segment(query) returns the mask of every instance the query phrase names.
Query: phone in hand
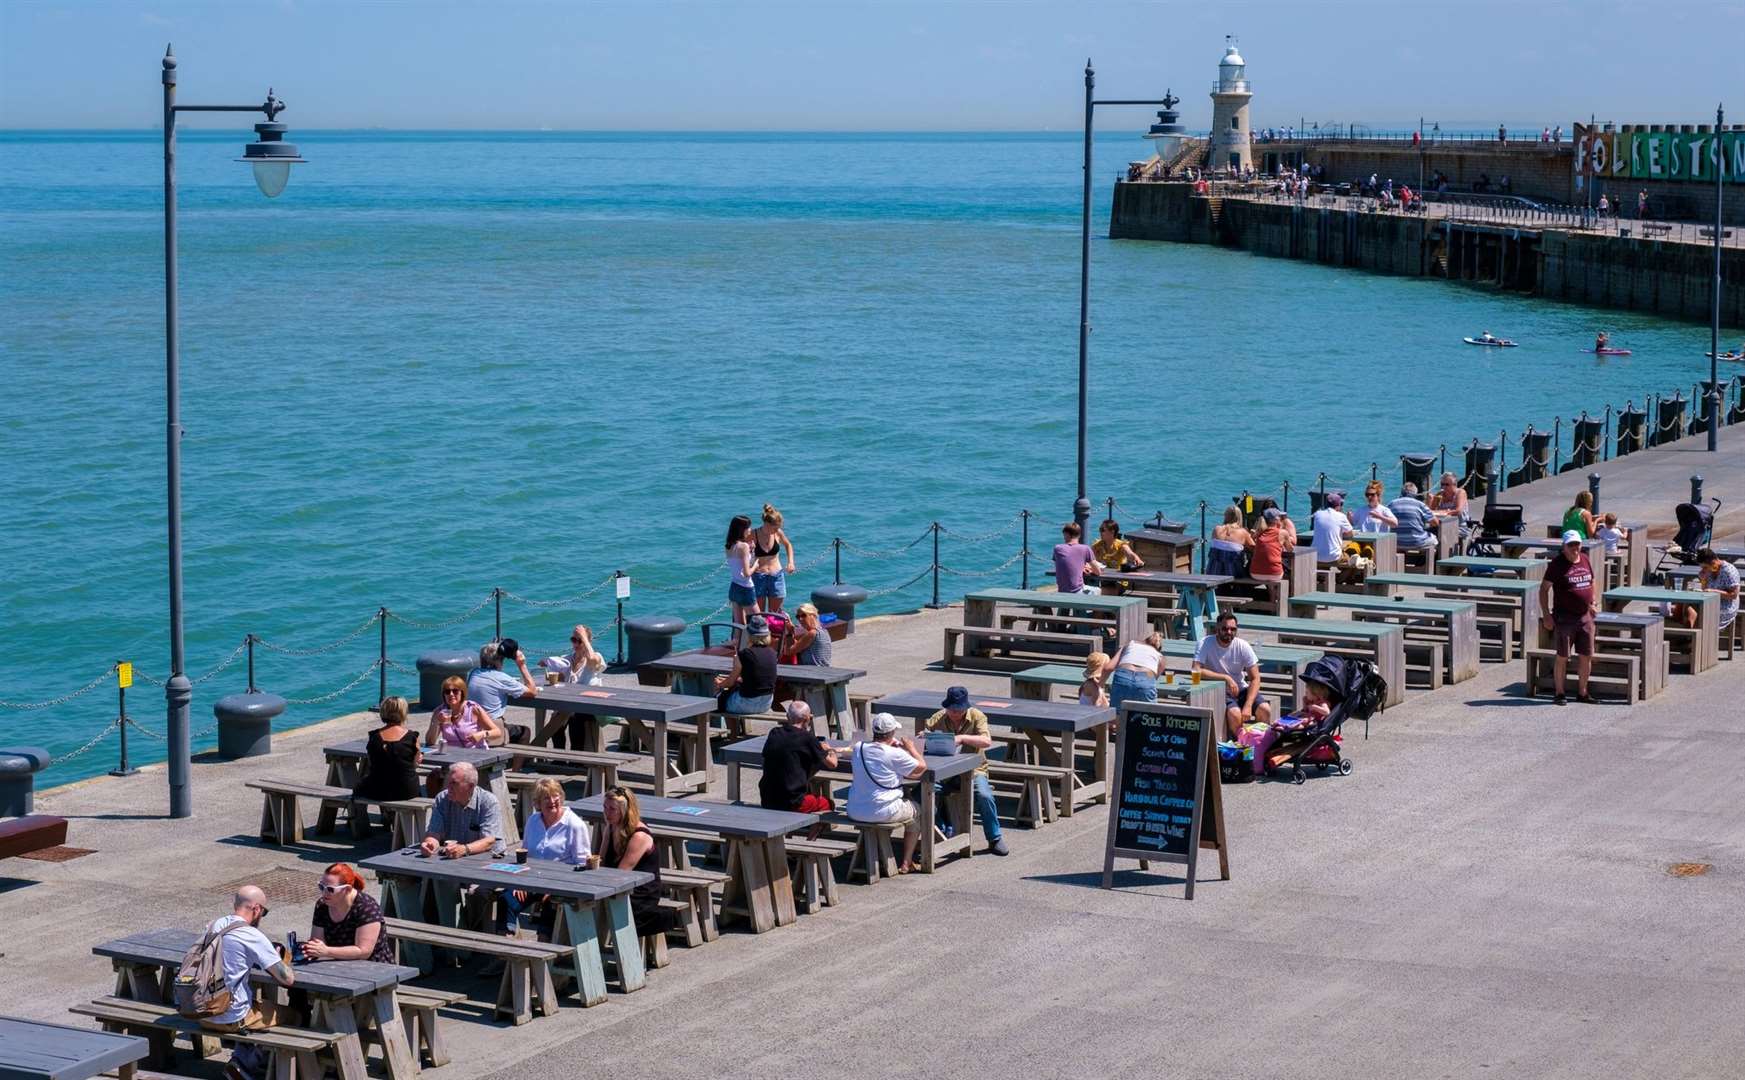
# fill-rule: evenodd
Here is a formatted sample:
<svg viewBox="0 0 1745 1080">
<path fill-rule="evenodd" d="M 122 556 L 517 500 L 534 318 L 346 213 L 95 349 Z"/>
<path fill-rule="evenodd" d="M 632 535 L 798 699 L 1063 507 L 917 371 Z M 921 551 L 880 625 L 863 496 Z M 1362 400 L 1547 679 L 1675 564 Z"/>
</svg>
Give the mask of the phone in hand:
<svg viewBox="0 0 1745 1080">
<path fill-rule="evenodd" d="M 306 958 L 302 950 L 301 944 L 295 931 L 289 931 L 286 936 L 286 944 L 291 963 L 295 964 L 303 962 Z"/>
</svg>

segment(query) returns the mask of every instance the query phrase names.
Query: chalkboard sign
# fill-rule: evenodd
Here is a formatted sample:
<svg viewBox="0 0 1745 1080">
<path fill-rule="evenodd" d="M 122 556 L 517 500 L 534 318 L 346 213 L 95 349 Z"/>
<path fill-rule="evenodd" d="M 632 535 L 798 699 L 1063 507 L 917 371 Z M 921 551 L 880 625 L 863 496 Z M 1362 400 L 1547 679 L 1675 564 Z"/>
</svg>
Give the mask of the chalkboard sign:
<svg viewBox="0 0 1745 1080">
<path fill-rule="evenodd" d="M 1186 863 L 1186 898 L 1192 899 L 1199 850 L 1210 847 L 1219 851 L 1221 880 L 1229 877 L 1216 749 L 1218 722 L 1211 710 L 1165 702 L 1125 702 L 1120 715 L 1114 790 L 1111 800 L 1102 887 L 1112 888 L 1115 858 L 1137 859 L 1144 870 L 1153 861 Z"/>
</svg>

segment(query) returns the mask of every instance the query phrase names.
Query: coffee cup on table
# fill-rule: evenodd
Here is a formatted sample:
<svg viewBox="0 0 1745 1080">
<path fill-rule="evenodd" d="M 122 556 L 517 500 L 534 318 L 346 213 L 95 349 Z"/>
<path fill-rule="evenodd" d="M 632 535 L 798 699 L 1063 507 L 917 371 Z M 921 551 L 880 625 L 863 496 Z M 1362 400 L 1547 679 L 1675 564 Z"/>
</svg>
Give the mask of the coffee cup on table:
<svg viewBox="0 0 1745 1080">
<path fill-rule="evenodd" d="M 561 679 L 561 673 L 548 669 L 545 673 L 545 683 L 548 685 L 557 685 Z"/>
<path fill-rule="evenodd" d="M 528 850 L 524 847 L 520 847 L 515 850 L 515 862 L 518 864 L 526 864 L 528 860 Z"/>
</svg>

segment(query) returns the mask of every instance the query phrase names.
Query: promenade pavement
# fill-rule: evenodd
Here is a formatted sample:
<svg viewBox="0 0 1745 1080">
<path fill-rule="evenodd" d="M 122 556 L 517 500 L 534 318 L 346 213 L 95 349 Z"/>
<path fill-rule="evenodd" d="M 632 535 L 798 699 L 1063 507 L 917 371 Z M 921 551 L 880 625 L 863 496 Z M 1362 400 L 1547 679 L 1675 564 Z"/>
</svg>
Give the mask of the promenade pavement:
<svg viewBox="0 0 1745 1080">
<path fill-rule="evenodd" d="M 1120 874 L 1116 891 L 1098 889 L 1106 815 L 1101 807 L 1039 830 L 1007 829 L 1013 855 L 946 864 L 939 874 L 844 887 L 842 905 L 759 937 L 735 931 L 698 950 L 684 950 L 639 993 L 511 1029 L 465 1009 L 446 1020 L 455 1061 L 432 1077 L 836 1076 L 1465 1077 L 1735 1077 L 1745 1046 L 1745 952 L 1736 912 L 1745 870 L 1745 815 L 1727 746 L 1740 729 L 1745 664 L 1724 664 L 1637 707 L 1556 705 L 1513 697 L 1521 665 L 1487 665 L 1477 680 L 1412 698 L 1345 737 L 1353 775 L 1227 788 L 1231 882 L 1205 878 L 1189 903 L 1172 871 Z M 0 988 L 10 1013 L 66 1021 L 66 1006 L 110 991 L 110 969 L 90 945 L 131 930 L 201 921 L 224 911 L 235 883 L 273 877 L 271 932 L 306 931 L 316 873 L 328 862 L 357 855 L 348 842 L 272 850 L 254 840 L 259 798 L 241 785 L 249 776 L 321 777 L 320 746 L 365 731 L 370 718 L 356 715 L 279 736 L 270 759 L 195 765 L 195 817 L 167 823 L 162 768 L 74 785 L 39 796 L 40 810 L 72 818 L 70 843 L 97 853 L 64 863 L 8 861 L 0 873 Z M 839 659 L 873 672 L 857 689 L 880 691 L 963 682 L 993 692 L 1006 680 L 927 670 L 957 609 L 870 620 L 838 648 Z M 1699 877 L 1672 876 L 1673 863 L 1710 864 Z M 458 984 L 485 999 L 493 987 L 476 980 Z"/>
</svg>

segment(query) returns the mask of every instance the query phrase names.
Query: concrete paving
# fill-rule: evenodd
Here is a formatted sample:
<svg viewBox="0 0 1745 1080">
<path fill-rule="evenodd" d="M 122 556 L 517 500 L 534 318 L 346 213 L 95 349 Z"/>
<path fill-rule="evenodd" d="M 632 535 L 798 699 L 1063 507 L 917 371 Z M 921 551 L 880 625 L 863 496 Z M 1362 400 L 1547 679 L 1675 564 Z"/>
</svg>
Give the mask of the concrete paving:
<svg viewBox="0 0 1745 1080">
<path fill-rule="evenodd" d="M 642 992 L 512 1029 L 461 1009 L 446 1021 L 456 1061 L 433 1077 L 884 1075 L 900 1076 L 1467 1077 L 1735 1077 L 1745 1046 L 1745 957 L 1736 909 L 1745 872 L 1745 817 L 1726 740 L 1740 731 L 1745 662 L 1673 681 L 1667 692 L 1640 706 L 1557 707 L 1514 697 L 1520 664 L 1486 666 L 1479 679 L 1409 700 L 1346 737 L 1353 775 L 1227 788 L 1232 881 L 1203 878 L 1191 903 L 1171 873 L 1123 872 L 1114 891 L 1097 888 L 1106 816 L 1101 807 L 1037 831 L 1008 829 L 1013 855 L 949 863 L 936 875 L 844 887 L 842 905 L 759 937 L 736 930 L 697 950 L 679 950 Z M 328 861 L 357 855 L 348 842 L 277 851 L 253 840 L 259 801 L 241 782 L 256 775 L 320 777 L 320 746 L 367 729 L 367 717 L 351 716 L 279 737 L 268 760 L 196 765 L 196 816 L 166 823 L 162 769 L 73 785 L 39 797 L 40 809 L 72 818 L 71 843 L 97 853 L 61 864 L 9 860 L 0 873 L 0 989 L 8 1012 L 64 1021 L 68 1004 L 109 992 L 109 968 L 89 947 L 126 931 L 204 920 L 224 909 L 228 886 L 284 867 L 296 872 L 291 893 L 274 901 L 269 930 L 306 929 L 314 895 L 295 896 Z M 871 620 L 838 648 L 838 660 L 871 669 L 866 690 L 969 684 L 993 692 L 1006 680 L 937 672 L 941 628 L 962 616 L 950 610 Z M 1673 877 L 1670 865 L 1709 863 L 1701 876 Z M 462 982 L 482 999 L 491 986 Z"/>
</svg>

